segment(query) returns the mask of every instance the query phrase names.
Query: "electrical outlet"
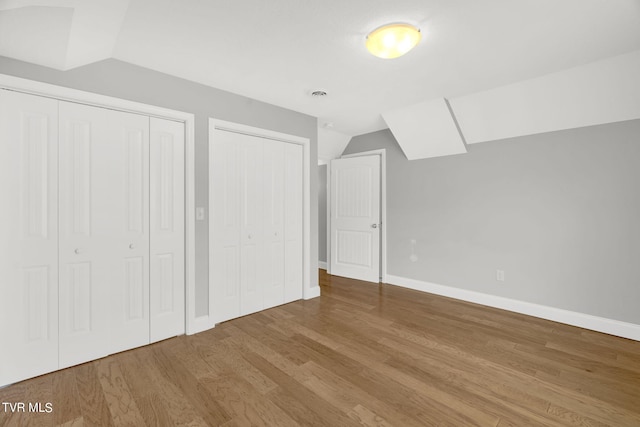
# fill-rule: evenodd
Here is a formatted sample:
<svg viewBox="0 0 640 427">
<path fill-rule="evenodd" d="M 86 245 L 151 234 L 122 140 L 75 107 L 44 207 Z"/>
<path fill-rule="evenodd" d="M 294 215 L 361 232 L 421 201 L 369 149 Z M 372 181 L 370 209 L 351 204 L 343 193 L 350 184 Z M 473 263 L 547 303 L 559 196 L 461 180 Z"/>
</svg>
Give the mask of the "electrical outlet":
<svg viewBox="0 0 640 427">
<path fill-rule="evenodd" d="M 418 257 L 416 254 L 416 243 L 417 243 L 416 239 L 412 239 L 410 240 L 411 246 L 411 253 L 410 258 L 409 256 L 410 261 L 414 263 L 418 261 Z"/>
<path fill-rule="evenodd" d="M 504 270 L 502 270 L 498 269 L 497 271 L 496 269 L 496 280 L 502 282 L 506 281 L 505 280 L 505 274 Z"/>
</svg>

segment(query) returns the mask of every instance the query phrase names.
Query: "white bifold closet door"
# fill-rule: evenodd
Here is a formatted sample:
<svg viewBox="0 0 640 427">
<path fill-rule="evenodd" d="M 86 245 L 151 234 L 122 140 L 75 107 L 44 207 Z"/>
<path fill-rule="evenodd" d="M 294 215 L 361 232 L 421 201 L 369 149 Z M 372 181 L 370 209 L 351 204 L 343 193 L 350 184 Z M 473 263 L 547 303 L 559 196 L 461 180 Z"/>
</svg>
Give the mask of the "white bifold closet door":
<svg viewBox="0 0 640 427">
<path fill-rule="evenodd" d="M 212 147 L 212 214 L 210 278 L 212 282 L 215 317 L 217 323 L 302 298 L 302 146 L 223 130 L 215 130 Z"/>
<path fill-rule="evenodd" d="M 264 199 L 262 212 L 264 223 L 264 261 L 263 271 L 264 307 L 272 307 L 283 303 L 285 276 L 284 222 L 285 198 L 284 143 L 271 140 L 263 140 L 263 195 Z"/>
<path fill-rule="evenodd" d="M 184 237 L 184 125 L 178 122 L 13 92 L 0 89 L 0 250 L 0 332 L 3 338 L 0 354 L 0 386 L 184 333 L 185 326 Z"/>
<path fill-rule="evenodd" d="M 285 158 L 284 164 L 285 194 L 284 222 L 285 256 L 285 303 L 301 299 L 303 295 L 302 289 L 303 277 L 303 162 L 303 146 L 295 144 L 284 144 Z"/>
<path fill-rule="evenodd" d="M 181 334 L 184 330 L 184 133 L 183 123 L 60 101 L 60 365 L 65 367 Z"/>
<path fill-rule="evenodd" d="M 45 373 L 58 368 L 58 190 L 58 138 L 57 101 L 0 89 L 0 329 L 1 333 L 0 366 L 0 386 Z"/>
<path fill-rule="evenodd" d="M 149 117 L 67 102 L 60 102 L 59 110 L 60 126 L 60 253 L 60 366 L 65 367 L 149 343 Z"/>
<path fill-rule="evenodd" d="M 155 118 L 150 118 L 150 276 L 150 343 L 183 334 L 185 330 L 185 260 L 184 239 L 185 233 L 184 152 L 184 123 Z"/>
<path fill-rule="evenodd" d="M 216 322 L 227 320 L 241 315 L 240 304 L 240 225 L 241 219 L 240 210 L 241 190 L 240 151 L 241 135 L 223 131 L 216 130 L 213 144 L 208 148 L 213 151 L 212 157 L 213 161 L 210 165 L 212 178 L 210 196 L 212 200 L 210 201 L 212 220 L 210 234 L 210 284 L 212 288 L 214 303 L 214 317 Z"/>
</svg>

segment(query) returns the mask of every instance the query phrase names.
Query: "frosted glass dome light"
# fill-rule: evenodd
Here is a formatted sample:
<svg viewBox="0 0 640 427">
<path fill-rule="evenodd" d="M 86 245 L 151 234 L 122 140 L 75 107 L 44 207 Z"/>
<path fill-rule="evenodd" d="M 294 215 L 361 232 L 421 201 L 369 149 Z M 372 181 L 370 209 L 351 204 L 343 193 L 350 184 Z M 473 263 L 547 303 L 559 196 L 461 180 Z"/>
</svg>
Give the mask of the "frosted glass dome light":
<svg viewBox="0 0 640 427">
<path fill-rule="evenodd" d="M 405 54 L 415 47 L 421 39 L 421 31 L 413 25 L 401 23 L 395 23 L 382 26 L 372 31 L 366 38 L 366 46 L 370 53 L 379 58 L 390 59 L 399 57 Z"/>
</svg>

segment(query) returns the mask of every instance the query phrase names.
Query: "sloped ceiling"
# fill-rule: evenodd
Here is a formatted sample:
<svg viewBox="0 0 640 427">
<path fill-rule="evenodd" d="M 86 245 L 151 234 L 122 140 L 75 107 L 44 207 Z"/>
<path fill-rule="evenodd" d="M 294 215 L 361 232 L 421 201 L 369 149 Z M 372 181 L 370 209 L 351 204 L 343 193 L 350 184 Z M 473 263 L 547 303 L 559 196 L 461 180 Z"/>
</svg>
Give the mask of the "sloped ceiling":
<svg viewBox="0 0 640 427">
<path fill-rule="evenodd" d="M 65 61 L 73 13 L 73 9 L 66 7 L 28 6 L 6 10 L 0 10 L 0 51 L 4 55 L 25 61 L 60 69 L 65 68 Z"/>
<path fill-rule="evenodd" d="M 110 57 L 318 117 L 320 126 L 330 121 L 336 133 L 352 136 L 387 128 L 382 115 L 423 103 L 449 99 L 453 110 L 474 104 L 463 101 L 466 97 L 640 50 L 640 0 L 393 0 L 327 0 L 314 2 L 295 0 L 0 0 L 0 55 L 65 70 Z M 401 21 L 417 25 L 423 32 L 423 41 L 405 57 L 384 61 L 369 54 L 364 47 L 367 33 L 382 24 Z M 329 93 L 320 100 L 308 95 L 317 88 Z M 474 120 L 464 120 L 461 133 Z M 409 144 L 429 144 L 429 138 Z"/>
<path fill-rule="evenodd" d="M 520 136 L 629 120 L 640 118 L 640 50 L 626 54 L 528 80 L 452 99 L 450 103 L 466 139 L 470 144 Z"/>
<path fill-rule="evenodd" d="M 640 118 L 640 50 L 496 88 L 451 99 L 431 100 L 385 113 L 383 117 L 406 156 L 410 160 L 465 153 L 463 141 L 469 144 L 628 120 Z"/>
<path fill-rule="evenodd" d="M 335 130 L 350 135 L 357 135 L 386 128 L 382 113 L 434 99 L 456 97 L 494 88 L 640 49 L 640 3 L 636 0 L 481 0 L 329 0 L 314 2 L 295 0 L 193 0 L 185 3 L 172 0 L 132 0 L 113 56 L 118 59 L 217 87 L 318 117 L 321 124 L 332 121 Z M 367 32 L 383 24 L 399 21 L 417 25 L 423 32 L 423 41 L 406 56 L 392 60 L 383 60 L 372 56 L 364 49 Z M 308 93 L 315 89 L 325 89 L 329 95 L 322 99 L 311 98 Z"/>
<path fill-rule="evenodd" d="M 340 157 L 346 147 L 351 139 L 351 136 L 345 134 L 323 126 L 318 128 L 318 160 L 319 164 L 326 164 L 331 160 Z"/>
<path fill-rule="evenodd" d="M 66 70 L 112 57 L 117 39 L 129 4 L 129 0 L 0 0 L 0 55 L 10 57 L 61 70 Z"/>
<path fill-rule="evenodd" d="M 382 114 L 383 117 L 408 160 L 412 160 L 449 155 L 467 153 L 462 135 L 446 99 L 442 98 L 423 102 Z"/>
</svg>

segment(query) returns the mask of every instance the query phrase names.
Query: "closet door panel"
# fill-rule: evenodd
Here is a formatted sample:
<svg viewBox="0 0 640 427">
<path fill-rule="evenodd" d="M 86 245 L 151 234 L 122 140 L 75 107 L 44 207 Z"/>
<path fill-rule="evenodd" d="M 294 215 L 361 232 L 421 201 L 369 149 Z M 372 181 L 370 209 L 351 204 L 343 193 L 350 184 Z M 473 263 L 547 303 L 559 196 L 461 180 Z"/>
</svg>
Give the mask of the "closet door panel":
<svg viewBox="0 0 640 427">
<path fill-rule="evenodd" d="M 303 163 L 303 146 L 295 144 L 285 144 L 285 154 L 284 169 L 285 173 L 284 224 L 284 239 L 285 253 L 284 257 L 285 279 L 285 302 L 290 302 L 302 298 L 303 276 Z"/>
<path fill-rule="evenodd" d="M 149 249 L 148 192 L 148 117 L 67 102 L 60 102 L 60 336 L 60 365 L 64 367 L 95 359 L 111 353 L 146 344 L 149 340 L 148 286 L 149 280 L 148 253 Z"/>
<path fill-rule="evenodd" d="M 260 275 L 264 270 L 263 266 L 265 261 L 263 256 L 264 234 L 263 183 L 264 176 L 263 171 L 263 139 L 245 135 L 242 139 L 240 146 L 240 160 L 241 164 L 240 173 L 241 196 L 240 213 L 240 269 L 241 315 L 249 314 L 263 309 L 264 305 L 264 278 Z"/>
<path fill-rule="evenodd" d="M 57 212 L 58 172 L 57 156 L 58 152 L 57 101 L 49 99 L 4 90 L 0 90 L 0 198 L 2 205 L 0 212 L 0 293 L 0 332 L 2 336 L 2 349 L 0 353 L 0 386 L 58 369 L 58 266 L 57 262 L 58 242 Z"/>
<path fill-rule="evenodd" d="M 106 242 L 105 257 L 112 256 L 111 265 L 115 272 L 114 282 L 106 285 L 111 287 L 110 329 L 109 333 L 110 341 L 109 352 L 113 353 L 141 346 L 149 343 L 149 210 L 149 118 L 143 115 L 107 110 L 107 130 L 105 136 L 108 142 L 103 154 L 95 159 L 102 163 L 107 158 L 104 170 L 100 168 L 100 177 L 105 179 L 104 187 L 105 193 L 98 193 L 102 203 L 108 202 L 110 219 L 103 217 L 105 223 L 100 222 L 101 226 L 112 237 Z"/>
<path fill-rule="evenodd" d="M 94 158 L 97 146 L 107 144 L 99 138 L 106 128 L 106 111 L 60 101 L 59 113 L 60 151 L 59 225 L 60 235 L 59 253 L 60 271 L 59 327 L 60 331 L 60 367 L 62 368 L 104 356 L 108 354 L 108 316 L 110 305 L 109 287 L 100 280 L 113 281 L 109 266 L 100 261 L 100 240 L 98 232 L 100 219 L 95 216 L 100 214 L 92 202 L 92 196 L 95 191 L 97 162 Z"/>
<path fill-rule="evenodd" d="M 285 143 L 278 141 L 264 139 L 264 162 L 263 181 L 264 242 L 262 251 L 263 269 L 261 274 L 264 291 L 264 304 L 265 308 L 276 306 L 284 303 L 284 197 L 284 153 Z"/>
<path fill-rule="evenodd" d="M 150 341 L 154 342 L 184 333 L 185 329 L 184 230 L 184 124 L 163 119 L 151 118 L 150 123 L 150 178 L 150 204 L 151 208 L 150 257 L 151 268 L 150 279 Z"/>
<path fill-rule="evenodd" d="M 211 250 L 210 259 L 210 283 L 213 294 L 213 313 L 216 323 L 240 316 L 240 202 L 241 196 L 240 173 L 240 145 L 242 136 L 231 132 L 216 130 L 214 134 L 213 142 L 209 148 L 212 152 L 212 161 L 210 165 L 212 178 L 210 193 L 211 218 L 210 243 Z"/>
<path fill-rule="evenodd" d="M 302 298 L 302 264 L 303 152 L 301 146 L 280 141 L 227 131 L 214 130 L 212 146 L 211 200 L 212 220 L 210 243 L 211 247 L 210 280 L 214 294 L 214 307 L 217 323 Z"/>
</svg>

